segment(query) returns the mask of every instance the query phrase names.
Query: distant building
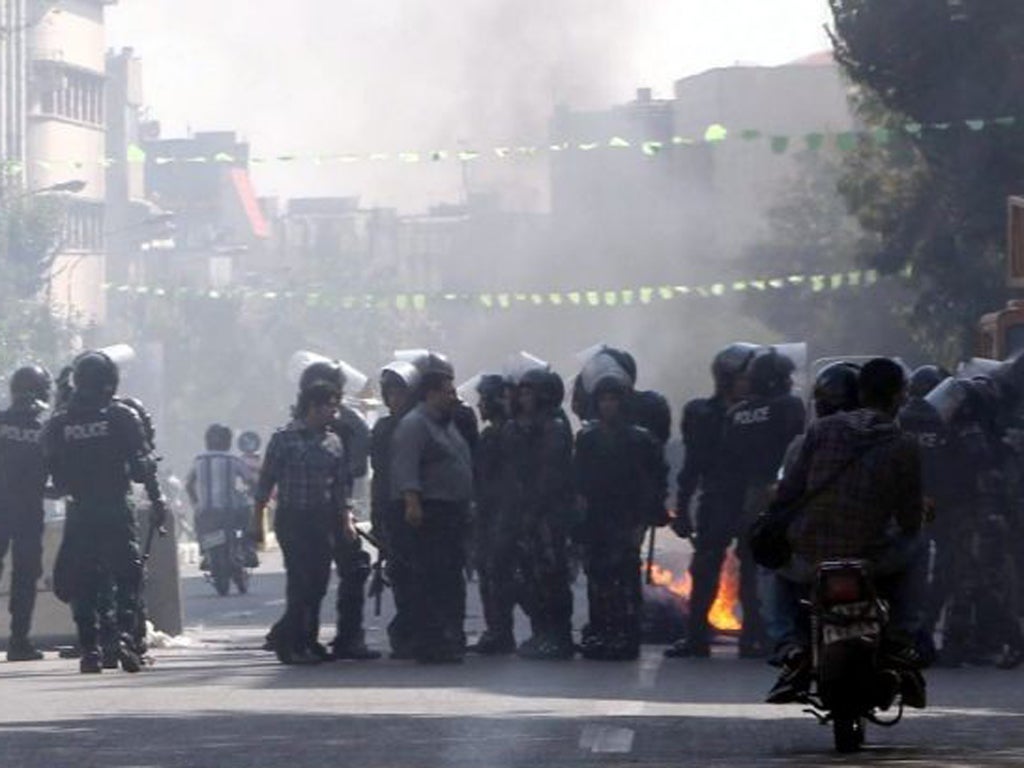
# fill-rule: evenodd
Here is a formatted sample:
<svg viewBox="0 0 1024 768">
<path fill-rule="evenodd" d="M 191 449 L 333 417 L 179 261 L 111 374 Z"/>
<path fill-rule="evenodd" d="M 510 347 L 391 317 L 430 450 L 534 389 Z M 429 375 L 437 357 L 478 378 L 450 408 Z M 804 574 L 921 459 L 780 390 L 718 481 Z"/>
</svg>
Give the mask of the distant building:
<svg viewBox="0 0 1024 768">
<path fill-rule="evenodd" d="M 722 265 L 736 258 L 760 236 L 780 188 L 794 172 L 794 155 L 805 146 L 808 133 L 835 134 L 851 130 L 856 126 L 840 71 L 829 55 L 818 55 L 779 67 L 740 66 L 717 69 L 677 81 L 673 100 L 654 100 L 647 89 L 640 90 L 635 101 L 600 112 L 557 111 L 551 121 L 551 142 L 568 148 L 551 155 L 553 245 L 560 264 L 568 265 L 594 287 L 713 279 L 722 275 Z M 717 144 L 702 141 L 709 126 L 718 124 L 727 128 L 729 140 Z M 788 137 L 786 153 L 773 152 L 771 138 Z M 757 141 L 741 138 L 745 130 L 760 131 Z"/>
<path fill-rule="evenodd" d="M 27 92 L 26 180 L 29 190 L 38 190 L 73 179 L 87 183 L 83 192 L 68 196 L 65 227 L 53 268 L 49 294 L 54 304 L 87 320 L 101 320 L 105 312 L 103 285 L 105 278 L 104 242 L 106 179 L 105 160 L 106 154 L 105 54 L 104 11 L 117 0 L 63 0 L 59 4 L 32 0 L 28 6 L 27 33 L 30 85 Z"/>
<path fill-rule="evenodd" d="M 162 210 L 174 214 L 173 247 L 162 251 L 148 263 L 146 279 L 154 284 L 187 285 L 208 288 L 225 287 L 237 281 L 238 276 L 265 267 L 272 235 L 270 225 L 256 196 L 249 171 L 249 147 L 232 132 L 204 132 L 187 138 L 146 140 L 141 143 L 145 158 L 145 197 Z"/>
</svg>

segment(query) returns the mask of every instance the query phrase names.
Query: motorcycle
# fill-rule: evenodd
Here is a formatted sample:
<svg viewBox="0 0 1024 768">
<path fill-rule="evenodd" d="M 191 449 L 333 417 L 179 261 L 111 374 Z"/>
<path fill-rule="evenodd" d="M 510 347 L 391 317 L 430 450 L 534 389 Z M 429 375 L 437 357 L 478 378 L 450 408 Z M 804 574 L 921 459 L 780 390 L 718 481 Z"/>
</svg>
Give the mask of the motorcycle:
<svg viewBox="0 0 1024 768">
<path fill-rule="evenodd" d="M 252 569 L 258 565 L 255 554 L 247 538 L 245 527 L 233 519 L 231 514 L 218 511 L 207 511 L 196 520 L 200 550 L 202 557 L 200 567 L 207 581 L 213 585 L 219 596 L 227 596 L 233 582 L 239 594 L 248 593 Z"/>
<path fill-rule="evenodd" d="M 867 722 L 884 727 L 894 727 L 902 718 L 905 706 L 924 708 L 924 680 L 917 667 L 897 654 L 890 653 L 885 641 L 885 633 L 890 617 L 889 606 L 878 594 L 865 563 L 861 561 L 835 561 L 821 564 L 817 570 L 809 601 L 803 604 L 809 610 L 811 634 L 810 689 L 802 700 L 821 724 L 832 726 L 836 751 L 843 753 L 856 752 L 863 747 Z"/>
</svg>

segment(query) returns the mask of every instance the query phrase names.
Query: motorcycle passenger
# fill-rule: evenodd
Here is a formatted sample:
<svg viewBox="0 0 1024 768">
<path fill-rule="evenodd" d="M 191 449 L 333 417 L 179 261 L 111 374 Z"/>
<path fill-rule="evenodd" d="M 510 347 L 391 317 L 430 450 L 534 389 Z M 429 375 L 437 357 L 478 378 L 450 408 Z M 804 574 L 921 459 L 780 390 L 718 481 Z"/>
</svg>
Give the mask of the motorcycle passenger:
<svg viewBox="0 0 1024 768">
<path fill-rule="evenodd" d="M 80 672 L 97 674 L 104 667 L 98 644 L 114 654 L 125 671 L 138 672 L 142 666 L 135 643 L 138 630 L 143 572 L 137 537 L 137 523 L 128 499 L 132 482 L 144 485 L 151 507 L 151 526 L 163 526 L 167 511 L 157 478 L 157 466 L 142 422 L 134 409 L 114 399 L 119 383 L 118 366 L 105 353 L 92 351 L 79 355 L 73 367 L 73 393 L 67 409 L 54 415 L 44 432 L 44 442 L 56 487 L 74 500 L 68 511 L 62 548 L 66 547 L 73 565 L 71 604 L 81 650 Z M 109 579 L 113 579 L 117 635 L 100 637 L 99 617 L 101 594 L 107 591 Z"/>
<path fill-rule="evenodd" d="M 244 460 L 231 454 L 233 436 L 230 428 L 215 423 L 207 429 L 204 439 L 206 451 L 195 458 L 186 480 L 186 492 L 193 508 L 197 535 L 201 544 L 203 535 L 219 530 L 249 531 L 251 512 L 247 496 L 255 487 L 256 475 Z M 245 565 L 251 568 L 259 566 L 255 550 L 246 538 Z M 204 551 L 200 566 L 200 570 L 209 570 L 208 557 Z"/>
<path fill-rule="evenodd" d="M 336 418 L 340 398 L 336 389 L 327 384 L 317 383 L 300 392 L 294 420 L 271 437 L 259 478 L 255 502 L 257 518 L 261 520 L 273 490 L 277 490 L 277 508 L 274 519 L 274 528 L 284 556 L 286 575 L 286 612 L 272 633 L 276 656 L 283 664 L 313 664 L 331 657 L 319 642 L 320 607 L 327 590 L 336 537 L 341 536 L 351 542 L 357 538 L 348 504 L 350 475 L 341 440 L 329 427 Z"/>
<path fill-rule="evenodd" d="M 677 478 L 676 515 L 670 524 L 677 536 L 694 540 L 694 555 L 689 569 L 693 584 L 687 635 L 664 652 L 670 658 L 710 657 L 710 630 L 707 616 L 716 594 L 725 545 L 731 539 L 742 499 L 737 498 L 732 470 L 725 458 L 722 441 L 728 410 L 744 399 L 748 392 L 748 383 L 743 374 L 759 348 L 754 344 L 735 343 L 720 351 L 713 360 L 711 368 L 715 391 L 711 397 L 690 400 L 684 408 L 681 423 L 682 438 L 685 452 L 683 466 Z M 690 508 L 691 502 L 699 491 L 695 527 Z"/>
<path fill-rule="evenodd" d="M 887 652 L 913 664 L 915 654 L 908 641 L 919 629 L 918 607 L 923 549 L 920 534 L 924 513 L 920 457 L 916 439 L 901 432 L 895 419 L 905 398 L 906 378 L 902 367 L 892 360 L 877 357 L 864 365 L 858 377 L 861 407 L 854 411 L 836 413 L 812 424 L 795 464 L 780 483 L 774 505 L 779 510 L 798 503 L 806 493 L 819 491 L 789 528 L 793 551 L 791 561 L 776 574 L 776 611 L 794 631 L 784 639 L 783 672 L 767 698 L 772 704 L 798 700 L 810 681 L 809 638 L 799 621 L 800 601 L 821 562 L 840 559 L 867 560 L 880 591 L 890 599 L 894 607 Z M 924 693 L 904 691 L 904 701 L 912 706 L 923 706 Z"/>
<path fill-rule="evenodd" d="M 11 629 L 7 650 L 7 661 L 41 660 L 44 656 L 31 643 L 29 636 L 36 597 L 36 583 L 42 574 L 42 543 L 44 528 L 44 491 L 49 473 L 43 453 L 41 415 L 48 406 L 52 385 L 49 372 L 37 366 L 27 366 L 14 372 L 10 380 L 11 407 L 0 413 L 0 573 L 5 555 L 10 551 L 12 558 L 9 605 Z"/>
</svg>

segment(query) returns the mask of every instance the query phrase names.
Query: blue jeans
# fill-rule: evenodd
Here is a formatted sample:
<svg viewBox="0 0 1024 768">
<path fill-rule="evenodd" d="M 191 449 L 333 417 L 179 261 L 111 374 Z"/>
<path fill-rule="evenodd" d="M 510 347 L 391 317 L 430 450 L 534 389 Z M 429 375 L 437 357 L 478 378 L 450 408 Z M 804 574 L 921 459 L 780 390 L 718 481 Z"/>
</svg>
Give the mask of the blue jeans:
<svg viewBox="0 0 1024 768">
<path fill-rule="evenodd" d="M 881 556 L 872 563 L 871 572 L 879 592 L 890 600 L 892 609 L 892 627 L 910 637 L 916 636 L 922 628 L 926 586 L 927 554 L 926 538 L 919 533 L 895 535 Z M 804 647 L 808 644 L 806 621 L 802 621 L 800 601 L 808 597 L 816 569 L 815 565 L 795 555 L 787 565 L 775 572 L 762 570 L 764 618 L 770 641 L 778 649 L 794 645 Z"/>
</svg>

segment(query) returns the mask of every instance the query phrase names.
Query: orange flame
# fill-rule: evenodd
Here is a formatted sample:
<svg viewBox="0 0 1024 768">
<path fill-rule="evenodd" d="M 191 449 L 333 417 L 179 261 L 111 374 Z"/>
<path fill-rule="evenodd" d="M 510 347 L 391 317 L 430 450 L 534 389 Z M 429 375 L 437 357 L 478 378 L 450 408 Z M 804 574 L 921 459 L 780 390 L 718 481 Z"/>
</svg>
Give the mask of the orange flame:
<svg viewBox="0 0 1024 768">
<path fill-rule="evenodd" d="M 743 625 L 735 613 L 739 601 L 739 561 L 730 550 L 723 565 L 717 596 L 709 612 L 709 623 L 716 629 L 722 631 L 739 631 Z M 653 584 L 663 588 L 684 601 L 688 601 L 692 591 L 692 580 L 688 571 L 681 576 L 676 576 L 672 571 L 653 562 L 651 574 Z"/>
</svg>

